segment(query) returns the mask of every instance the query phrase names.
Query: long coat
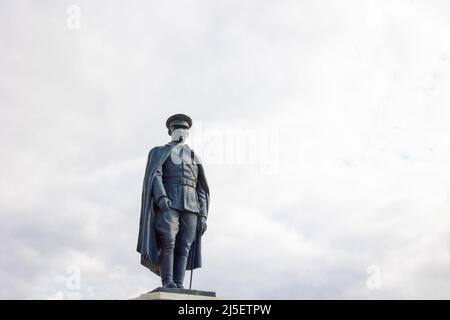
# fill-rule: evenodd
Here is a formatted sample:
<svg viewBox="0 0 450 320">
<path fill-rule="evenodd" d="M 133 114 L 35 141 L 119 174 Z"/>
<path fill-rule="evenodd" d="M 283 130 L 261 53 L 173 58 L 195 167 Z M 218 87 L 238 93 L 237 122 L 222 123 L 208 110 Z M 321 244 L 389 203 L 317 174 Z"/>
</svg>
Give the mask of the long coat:
<svg viewBox="0 0 450 320">
<path fill-rule="evenodd" d="M 159 265 L 160 245 L 155 228 L 155 215 L 157 208 L 155 201 L 152 195 L 152 191 L 153 181 L 157 168 L 161 166 L 170 155 L 172 148 L 177 144 L 173 143 L 168 144 L 151 149 L 148 156 L 143 185 L 139 230 L 137 250 L 141 255 L 141 264 L 148 268 L 157 275 L 160 275 Z M 200 268 L 202 264 L 201 247 L 201 233 L 197 231 L 196 239 L 189 252 L 186 270 Z M 195 157 L 198 168 L 198 181 L 205 192 L 206 196 L 206 210 L 209 211 L 209 188 L 204 171 L 204 169 L 197 157 Z"/>
</svg>

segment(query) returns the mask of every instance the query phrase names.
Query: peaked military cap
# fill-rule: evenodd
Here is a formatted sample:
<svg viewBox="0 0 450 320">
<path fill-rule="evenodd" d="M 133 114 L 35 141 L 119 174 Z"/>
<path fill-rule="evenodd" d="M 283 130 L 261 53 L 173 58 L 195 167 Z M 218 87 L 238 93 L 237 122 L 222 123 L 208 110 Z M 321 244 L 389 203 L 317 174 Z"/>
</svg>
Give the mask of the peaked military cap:
<svg viewBox="0 0 450 320">
<path fill-rule="evenodd" d="M 166 126 L 169 130 L 170 126 L 178 125 L 176 126 L 184 126 L 190 128 L 192 125 L 192 119 L 188 116 L 184 114 L 174 114 L 167 119 L 166 124 Z"/>
</svg>

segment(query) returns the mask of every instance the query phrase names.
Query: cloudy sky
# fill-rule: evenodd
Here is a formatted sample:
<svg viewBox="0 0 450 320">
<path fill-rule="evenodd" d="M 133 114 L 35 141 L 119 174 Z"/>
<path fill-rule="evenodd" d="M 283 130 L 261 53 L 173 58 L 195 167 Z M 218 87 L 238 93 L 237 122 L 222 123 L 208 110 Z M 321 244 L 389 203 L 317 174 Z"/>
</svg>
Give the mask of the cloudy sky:
<svg viewBox="0 0 450 320">
<path fill-rule="evenodd" d="M 0 1 L 0 251 L 0 299 L 129 299 L 159 286 L 159 278 L 140 265 L 136 249 L 142 183 L 148 149 L 169 141 L 164 124 L 168 115 L 183 112 L 195 119 L 189 143 L 202 157 L 211 190 L 211 204 L 203 248 L 204 268 L 194 271 L 194 289 L 216 291 L 219 297 L 241 299 L 365 299 L 450 298 L 450 40 L 450 0 L 238 1 L 55 1 Z"/>
</svg>

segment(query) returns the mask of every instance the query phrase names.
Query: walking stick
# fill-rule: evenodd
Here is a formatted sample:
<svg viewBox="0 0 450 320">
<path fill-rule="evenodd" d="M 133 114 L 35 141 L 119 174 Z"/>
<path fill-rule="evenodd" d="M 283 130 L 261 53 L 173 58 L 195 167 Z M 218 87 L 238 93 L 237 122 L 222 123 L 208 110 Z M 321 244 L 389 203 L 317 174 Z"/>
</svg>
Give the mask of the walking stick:
<svg viewBox="0 0 450 320">
<path fill-rule="evenodd" d="M 193 260 L 195 264 L 196 246 L 197 240 L 197 236 L 196 234 L 196 238 L 193 244 L 193 253 L 191 257 Z M 194 267 L 192 261 L 191 262 L 191 269 L 190 282 L 189 289 L 190 291 L 192 287 L 192 283 L 193 273 Z M 197 229 L 197 233 L 198 235 L 198 231 Z"/>
</svg>

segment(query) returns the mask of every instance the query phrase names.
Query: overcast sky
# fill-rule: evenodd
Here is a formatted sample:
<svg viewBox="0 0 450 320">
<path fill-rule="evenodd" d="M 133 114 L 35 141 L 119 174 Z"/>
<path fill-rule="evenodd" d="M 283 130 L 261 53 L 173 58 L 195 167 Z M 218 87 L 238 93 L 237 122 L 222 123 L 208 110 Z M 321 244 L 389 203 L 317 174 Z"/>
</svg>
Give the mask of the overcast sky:
<svg viewBox="0 0 450 320">
<path fill-rule="evenodd" d="M 363 299 L 450 298 L 450 0 L 240 1 L 14 1 L 0 0 L 0 215 L 0 299 L 131 299 L 160 285 L 159 278 L 140 265 L 136 246 L 142 185 L 147 153 L 152 147 L 169 142 L 164 120 L 174 113 L 188 113 L 194 120 L 189 143 L 203 160 L 211 191 L 208 228 L 203 241 L 203 268 L 194 271 L 193 288 L 216 291 L 221 298 L 282 299 Z"/>
</svg>

